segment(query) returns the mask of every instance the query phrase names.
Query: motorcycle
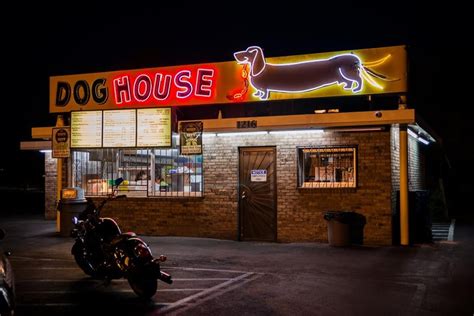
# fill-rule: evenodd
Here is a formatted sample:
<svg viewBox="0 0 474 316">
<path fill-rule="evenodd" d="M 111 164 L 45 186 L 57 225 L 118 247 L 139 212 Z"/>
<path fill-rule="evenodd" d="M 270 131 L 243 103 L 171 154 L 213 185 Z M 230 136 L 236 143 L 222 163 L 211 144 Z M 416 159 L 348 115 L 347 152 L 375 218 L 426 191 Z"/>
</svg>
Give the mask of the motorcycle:
<svg viewBox="0 0 474 316">
<path fill-rule="evenodd" d="M 8 258 L 11 254 L 8 250 L 4 252 L 0 245 L 0 315 L 5 316 L 10 315 L 14 315 L 15 309 L 15 281 L 14 274 L 10 262 Z M 5 237 L 5 231 L 0 228 L 0 241 Z"/>
<path fill-rule="evenodd" d="M 126 278 L 134 292 L 141 298 L 150 298 L 157 292 L 157 279 L 172 285 L 172 276 L 160 270 L 160 263 L 166 261 L 166 256 L 162 255 L 158 258 L 154 258 L 148 245 L 133 232 L 122 233 L 120 228 L 116 221 L 111 218 L 100 217 L 100 212 L 106 203 L 112 200 L 127 197 L 123 195 L 117 195 L 117 187 L 124 180 L 120 178 L 115 181 L 113 192 L 97 206 L 88 198 L 86 207 L 78 216 L 73 218 L 74 227 L 70 235 L 76 239 L 71 251 L 77 264 L 86 274 L 98 279 L 104 279 L 108 283 L 113 279 Z"/>
</svg>

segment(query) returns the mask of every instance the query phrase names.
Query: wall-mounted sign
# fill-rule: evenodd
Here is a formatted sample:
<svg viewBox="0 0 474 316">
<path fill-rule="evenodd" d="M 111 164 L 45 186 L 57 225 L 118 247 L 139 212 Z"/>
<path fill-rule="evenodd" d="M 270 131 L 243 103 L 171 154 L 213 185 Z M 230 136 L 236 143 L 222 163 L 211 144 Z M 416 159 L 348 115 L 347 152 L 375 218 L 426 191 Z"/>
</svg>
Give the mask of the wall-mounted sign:
<svg viewBox="0 0 474 316">
<path fill-rule="evenodd" d="M 112 110 L 103 112 L 103 147 L 136 147 L 136 112 L 135 108 L 130 110 Z"/>
<path fill-rule="evenodd" d="M 137 147 L 171 147 L 171 108 L 151 108 L 147 109 L 137 109 Z"/>
<path fill-rule="evenodd" d="M 171 147 L 171 108 L 149 108 L 147 109 L 133 109 L 117 110 L 95 111 L 73 111 L 71 114 L 71 137 L 72 141 L 71 148 L 96 148 L 100 147 L 109 148 L 140 147 Z"/>
<path fill-rule="evenodd" d="M 233 54 L 233 61 L 217 63 L 132 70 L 65 76 L 50 77 L 50 112 L 67 112 L 75 110 L 88 110 L 130 108 L 140 108 L 164 106 L 209 104 L 324 97 L 392 93 L 405 93 L 407 89 L 407 63 L 405 46 L 399 46 L 270 58 L 265 56 L 263 48 L 252 46 Z"/>
<path fill-rule="evenodd" d="M 181 155 L 193 155 L 202 154 L 202 141 L 203 121 L 194 121 L 192 122 L 180 122 L 180 151 Z"/>
<path fill-rule="evenodd" d="M 267 180 L 267 170 L 265 169 L 254 169 L 256 170 L 251 170 L 251 182 L 266 182 Z"/>
<path fill-rule="evenodd" d="M 71 148 L 98 148 L 102 147 L 102 111 L 81 111 L 77 112 L 71 112 Z"/>
<path fill-rule="evenodd" d="M 70 157 L 70 143 L 71 139 L 70 134 L 70 127 L 59 127 L 57 128 L 52 128 L 52 158 L 66 158 Z"/>
<path fill-rule="evenodd" d="M 250 128 L 257 128 L 257 121 L 255 120 L 249 120 L 245 121 L 237 121 L 237 128 L 241 129 Z"/>
</svg>

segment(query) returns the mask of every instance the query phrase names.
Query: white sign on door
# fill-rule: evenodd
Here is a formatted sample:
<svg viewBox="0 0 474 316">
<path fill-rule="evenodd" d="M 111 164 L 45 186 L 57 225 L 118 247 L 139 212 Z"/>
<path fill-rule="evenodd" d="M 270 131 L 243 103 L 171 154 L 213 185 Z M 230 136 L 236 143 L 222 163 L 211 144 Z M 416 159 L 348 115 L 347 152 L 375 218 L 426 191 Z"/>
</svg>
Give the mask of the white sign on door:
<svg viewBox="0 0 474 316">
<path fill-rule="evenodd" d="M 251 182 L 266 182 L 267 180 L 267 170 L 265 169 L 254 169 L 256 170 L 251 170 Z"/>
</svg>

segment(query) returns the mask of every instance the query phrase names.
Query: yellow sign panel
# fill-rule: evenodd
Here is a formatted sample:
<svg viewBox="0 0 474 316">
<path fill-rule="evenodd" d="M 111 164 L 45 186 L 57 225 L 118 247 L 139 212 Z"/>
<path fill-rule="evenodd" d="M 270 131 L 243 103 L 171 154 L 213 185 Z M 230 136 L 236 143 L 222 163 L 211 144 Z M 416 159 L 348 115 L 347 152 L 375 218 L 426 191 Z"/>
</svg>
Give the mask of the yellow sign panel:
<svg viewBox="0 0 474 316">
<path fill-rule="evenodd" d="M 71 115 L 71 148 L 101 148 L 150 147 L 171 147 L 172 143 L 171 120 L 171 108 L 162 108 L 130 109 L 120 110 L 88 111 L 73 111 Z"/>
<path fill-rule="evenodd" d="M 151 108 L 147 109 L 137 109 L 137 147 L 171 147 L 172 143 L 171 122 L 171 108 Z"/>
<path fill-rule="evenodd" d="M 270 58 L 265 56 L 263 49 L 257 46 L 251 46 L 244 50 L 236 52 L 232 56 L 234 60 L 229 62 L 189 65 L 64 76 L 50 77 L 50 112 L 67 112 L 75 110 L 86 110 L 159 107 L 164 106 L 183 106 L 190 105 L 262 101 L 359 95 L 370 94 L 403 93 L 407 92 L 407 60 L 405 46 L 399 46 Z"/>
<path fill-rule="evenodd" d="M 70 157 L 70 144 L 71 140 L 70 133 L 70 127 L 60 127 L 58 128 L 52 128 L 52 158 L 66 158 Z"/>
<path fill-rule="evenodd" d="M 71 148 L 98 148 L 102 147 L 102 111 L 83 111 L 79 112 L 71 112 Z"/>
</svg>

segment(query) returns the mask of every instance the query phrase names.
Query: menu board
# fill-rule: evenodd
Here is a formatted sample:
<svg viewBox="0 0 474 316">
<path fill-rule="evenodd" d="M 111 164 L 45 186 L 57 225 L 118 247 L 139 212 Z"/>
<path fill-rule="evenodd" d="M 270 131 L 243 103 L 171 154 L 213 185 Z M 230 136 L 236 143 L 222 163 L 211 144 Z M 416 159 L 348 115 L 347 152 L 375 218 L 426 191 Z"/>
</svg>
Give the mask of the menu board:
<svg viewBox="0 0 474 316">
<path fill-rule="evenodd" d="M 137 147 L 171 147 L 171 108 L 149 108 L 145 109 L 137 109 L 137 116 L 138 128 L 137 133 Z"/>
<path fill-rule="evenodd" d="M 130 110 L 115 110 L 103 111 L 103 147 L 136 147 L 136 112 L 135 108 Z"/>
<path fill-rule="evenodd" d="M 72 111 L 71 114 L 71 148 L 96 148 L 102 146 L 102 111 Z"/>
</svg>

